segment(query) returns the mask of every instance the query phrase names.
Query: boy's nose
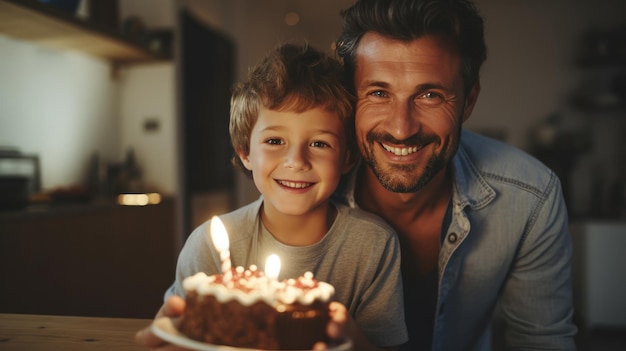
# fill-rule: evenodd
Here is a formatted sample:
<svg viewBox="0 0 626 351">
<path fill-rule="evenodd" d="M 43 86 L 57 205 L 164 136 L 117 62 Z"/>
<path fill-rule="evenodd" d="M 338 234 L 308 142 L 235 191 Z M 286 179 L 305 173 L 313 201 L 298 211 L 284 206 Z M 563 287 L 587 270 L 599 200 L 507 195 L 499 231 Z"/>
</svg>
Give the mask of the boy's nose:
<svg viewBox="0 0 626 351">
<path fill-rule="evenodd" d="M 306 148 L 298 147 L 294 147 L 289 148 L 286 156 L 284 164 L 286 168 L 290 168 L 298 171 L 307 170 L 310 168 L 310 164 L 308 160 L 307 155 Z"/>
</svg>

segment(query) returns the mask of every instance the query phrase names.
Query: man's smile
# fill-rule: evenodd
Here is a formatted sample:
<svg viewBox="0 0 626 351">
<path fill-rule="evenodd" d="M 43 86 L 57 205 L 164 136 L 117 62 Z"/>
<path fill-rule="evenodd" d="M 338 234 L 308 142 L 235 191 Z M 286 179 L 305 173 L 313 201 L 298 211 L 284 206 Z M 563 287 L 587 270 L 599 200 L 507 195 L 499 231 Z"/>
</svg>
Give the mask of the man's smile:
<svg viewBox="0 0 626 351">
<path fill-rule="evenodd" d="M 409 155 L 418 151 L 423 147 L 419 146 L 421 147 L 416 146 L 408 147 L 395 147 L 382 143 L 381 142 L 381 146 L 387 151 L 392 153 L 397 156 L 404 156 Z"/>
</svg>

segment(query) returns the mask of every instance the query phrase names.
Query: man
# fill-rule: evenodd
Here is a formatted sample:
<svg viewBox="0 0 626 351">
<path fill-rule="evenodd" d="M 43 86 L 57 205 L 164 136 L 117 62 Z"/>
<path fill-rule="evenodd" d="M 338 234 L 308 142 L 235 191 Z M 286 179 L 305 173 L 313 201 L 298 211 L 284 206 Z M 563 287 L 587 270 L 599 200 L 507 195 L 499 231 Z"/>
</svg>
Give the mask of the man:
<svg viewBox="0 0 626 351">
<path fill-rule="evenodd" d="M 343 187 L 343 197 L 348 204 L 376 213 L 388 221 L 397 231 L 401 240 L 406 315 L 410 338 L 405 350 L 489 350 L 491 345 L 490 324 L 498 303 L 505 323 L 507 349 L 575 350 L 570 266 L 571 248 L 566 211 L 558 179 L 553 172 L 533 158 L 512 147 L 464 130 L 462 125 L 470 116 L 480 91 L 479 70 L 486 57 L 482 20 L 473 4 L 467 0 L 362 0 L 343 12 L 343 32 L 337 42 L 337 53 L 343 58 L 357 98 L 355 123 L 357 140 L 364 161 Z"/>
</svg>

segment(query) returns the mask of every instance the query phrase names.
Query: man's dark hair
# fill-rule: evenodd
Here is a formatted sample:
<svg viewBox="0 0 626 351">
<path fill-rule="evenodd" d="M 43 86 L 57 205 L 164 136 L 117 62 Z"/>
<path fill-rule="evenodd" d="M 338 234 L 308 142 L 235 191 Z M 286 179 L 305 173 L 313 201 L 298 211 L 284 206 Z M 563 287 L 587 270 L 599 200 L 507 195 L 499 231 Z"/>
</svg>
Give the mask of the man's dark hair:
<svg viewBox="0 0 626 351">
<path fill-rule="evenodd" d="M 355 52 L 359 41 L 366 32 L 375 32 L 387 37 L 404 41 L 410 41 L 426 35 L 440 36 L 449 39 L 457 48 L 462 60 L 462 71 L 466 94 L 478 80 L 480 67 L 486 58 L 486 46 L 484 40 L 483 21 L 475 5 L 469 0 L 359 0 L 351 7 L 341 12 L 343 20 L 343 30 L 336 43 L 336 53 L 343 59 L 349 81 L 353 82 L 355 67 Z"/>
</svg>

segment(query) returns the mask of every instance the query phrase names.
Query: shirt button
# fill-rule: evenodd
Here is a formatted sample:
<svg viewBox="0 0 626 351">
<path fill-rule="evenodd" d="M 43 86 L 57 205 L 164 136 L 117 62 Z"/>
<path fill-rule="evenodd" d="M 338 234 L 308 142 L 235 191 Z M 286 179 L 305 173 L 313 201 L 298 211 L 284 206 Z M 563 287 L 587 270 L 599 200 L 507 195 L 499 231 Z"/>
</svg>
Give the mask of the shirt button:
<svg viewBox="0 0 626 351">
<path fill-rule="evenodd" d="M 458 236 L 457 234 L 453 232 L 448 235 L 448 242 L 452 244 L 453 244 L 458 240 Z"/>
</svg>

